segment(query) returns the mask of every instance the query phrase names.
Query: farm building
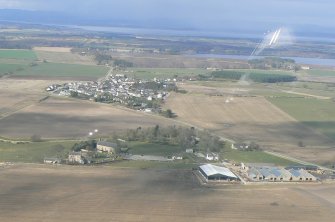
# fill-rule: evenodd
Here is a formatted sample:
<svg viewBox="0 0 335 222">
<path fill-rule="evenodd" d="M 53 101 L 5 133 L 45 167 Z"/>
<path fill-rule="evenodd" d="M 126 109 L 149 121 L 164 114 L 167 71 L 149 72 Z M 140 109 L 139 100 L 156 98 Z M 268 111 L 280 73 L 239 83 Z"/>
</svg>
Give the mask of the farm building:
<svg viewBox="0 0 335 222">
<path fill-rule="evenodd" d="M 284 169 L 288 169 L 287 170 L 293 169 L 298 170 L 303 169 L 309 171 L 318 171 L 319 169 L 319 167 L 318 166 L 310 165 L 299 165 L 295 166 L 289 166 Z"/>
<path fill-rule="evenodd" d="M 61 159 L 57 158 L 44 158 L 44 163 L 49 164 L 60 164 L 61 163 Z"/>
<path fill-rule="evenodd" d="M 71 152 L 70 154 L 69 152 L 68 158 L 68 162 L 72 164 L 84 164 L 85 162 L 83 157 L 81 153 L 82 152 Z"/>
<path fill-rule="evenodd" d="M 261 181 L 278 182 L 283 181 L 287 182 L 294 181 L 314 181 L 317 179 L 316 178 L 303 169 L 297 170 L 294 169 L 288 170 L 278 167 L 250 167 L 248 171 L 248 176 L 251 180 L 256 181 Z"/>
<path fill-rule="evenodd" d="M 225 167 L 221 167 L 210 164 L 206 164 L 199 167 L 199 170 L 201 174 L 205 177 L 207 181 L 211 180 L 226 181 L 238 180 L 238 177 L 227 168 Z"/>
<path fill-rule="evenodd" d="M 294 169 L 290 169 L 289 171 L 292 175 L 292 180 L 295 181 L 316 181 L 316 178 L 305 170 L 303 169 L 298 169 L 300 170 Z"/>
<path fill-rule="evenodd" d="M 248 177 L 253 180 L 256 181 L 274 181 L 272 182 L 281 181 L 290 181 L 291 177 L 291 173 L 283 168 L 275 167 L 253 167 L 249 169 L 248 173 Z"/>
<path fill-rule="evenodd" d="M 103 141 L 99 141 L 97 144 L 97 150 L 102 152 L 115 153 L 117 148 L 117 144 L 115 143 L 107 142 Z"/>
</svg>

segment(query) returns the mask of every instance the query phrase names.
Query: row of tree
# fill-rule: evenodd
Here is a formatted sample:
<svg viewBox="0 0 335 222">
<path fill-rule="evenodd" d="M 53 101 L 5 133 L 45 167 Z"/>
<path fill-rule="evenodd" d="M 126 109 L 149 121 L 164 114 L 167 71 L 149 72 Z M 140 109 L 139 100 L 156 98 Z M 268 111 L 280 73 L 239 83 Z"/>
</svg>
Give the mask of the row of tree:
<svg viewBox="0 0 335 222">
<path fill-rule="evenodd" d="M 292 75 L 282 74 L 274 74 L 256 73 L 251 73 L 249 77 L 252 80 L 256 82 L 267 83 L 287 82 L 292 82 L 297 80 L 297 77 Z"/>
<path fill-rule="evenodd" d="M 122 136 L 124 140 L 131 141 L 143 141 L 153 143 L 167 144 L 174 145 L 179 145 L 183 149 L 193 148 L 194 149 L 206 152 L 219 152 L 223 149 L 224 145 L 224 141 L 220 140 L 220 138 L 212 134 L 207 131 L 198 130 L 193 127 L 189 127 L 191 128 L 173 126 L 163 127 L 156 125 L 157 126 L 144 129 L 140 127 L 136 129 L 130 129 Z"/>
<path fill-rule="evenodd" d="M 215 71 L 211 73 L 211 77 L 215 78 L 219 78 L 235 80 L 239 80 L 245 73 L 243 72 L 227 70 L 223 70 L 221 71 Z"/>
</svg>

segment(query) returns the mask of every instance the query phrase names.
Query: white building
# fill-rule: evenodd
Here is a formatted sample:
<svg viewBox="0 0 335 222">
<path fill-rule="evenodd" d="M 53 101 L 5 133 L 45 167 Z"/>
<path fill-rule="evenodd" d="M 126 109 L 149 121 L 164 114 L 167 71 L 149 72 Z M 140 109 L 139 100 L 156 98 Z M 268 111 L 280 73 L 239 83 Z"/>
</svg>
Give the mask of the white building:
<svg viewBox="0 0 335 222">
<path fill-rule="evenodd" d="M 225 167 L 216 166 L 211 164 L 207 164 L 199 167 L 199 171 L 204 177 L 207 181 L 211 180 L 218 181 L 237 181 L 238 179 L 238 177 L 232 172 L 227 168 Z"/>
</svg>

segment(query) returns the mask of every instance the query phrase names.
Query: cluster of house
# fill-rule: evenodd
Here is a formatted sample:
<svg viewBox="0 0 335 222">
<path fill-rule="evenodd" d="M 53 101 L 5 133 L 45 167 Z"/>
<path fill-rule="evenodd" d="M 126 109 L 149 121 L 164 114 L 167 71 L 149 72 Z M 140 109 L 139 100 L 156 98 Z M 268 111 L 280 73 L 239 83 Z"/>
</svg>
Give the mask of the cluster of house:
<svg viewBox="0 0 335 222">
<path fill-rule="evenodd" d="M 248 167 L 247 171 L 247 175 L 250 180 L 255 181 L 279 182 L 283 181 L 284 182 L 303 182 L 315 181 L 317 180 L 315 176 L 314 176 L 302 167 L 290 167 L 282 168 L 284 167 L 264 166 L 257 166 L 255 167 Z"/>
<path fill-rule="evenodd" d="M 122 104 L 130 105 L 144 110 L 148 107 L 148 101 L 157 100 L 164 100 L 168 95 L 168 88 L 172 86 L 175 87 L 175 83 L 172 79 L 160 80 L 155 79 L 149 82 L 152 84 L 157 84 L 157 87 L 146 87 L 148 82 L 131 78 L 123 74 L 116 74 L 108 76 L 102 80 L 90 82 L 72 82 L 61 85 L 55 84 L 48 86 L 46 90 L 60 96 L 72 96 L 74 95 L 83 97 L 98 102 L 105 102 L 112 103 L 116 102 Z M 133 99 L 141 101 L 137 103 Z"/>
<path fill-rule="evenodd" d="M 68 156 L 67 162 L 70 164 L 88 164 L 92 162 L 92 158 L 88 151 L 86 150 L 82 150 L 78 152 L 70 152 Z M 101 141 L 100 140 L 97 144 L 97 152 L 100 153 L 116 154 L 117 152 L 118 145 L 116 143 Z"/>
<path fill-rule="evenodd" d="M 195 152 L 197 153 L 194 153 L 197 157 L 202 158 L 204 158 L 209 161 L 219 161 L 219 154 L 217 153 L 211 152 L 207 152 L 206 155 L 200 152 Z M 187 149 L 186 152 L 187 153 L 189 153 Z"/>
</svg>

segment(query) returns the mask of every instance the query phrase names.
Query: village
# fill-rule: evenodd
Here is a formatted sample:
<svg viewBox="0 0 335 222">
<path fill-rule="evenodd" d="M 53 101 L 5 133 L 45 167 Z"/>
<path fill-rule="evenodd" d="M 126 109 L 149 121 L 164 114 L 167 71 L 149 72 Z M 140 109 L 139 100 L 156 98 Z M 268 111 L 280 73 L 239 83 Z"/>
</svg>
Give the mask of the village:
<svg viewBox="0 0 335 222">
<path fill-rule="evenodd" d="M 90 100 L 95 102 L 108 103 L 115 103 L 126 106 L 126 107 L 146 112 L 152 112 L 159 113 L 161 110 L 160 105 L 169 95 L 169 91 L 177 91 L 176 79 L 164 79 L 162 80 L 155 78 L 149 81 L 135 79 L 122 74 L 112 74 L 114 75 L 109 75 L 97 81 L 85 82 L 80 81 L 76 82 L 65 83 L 61 85 L 59 84 L 54 84 L 47 87 L 46 90 L 54 95 Z"/>
</svg>

